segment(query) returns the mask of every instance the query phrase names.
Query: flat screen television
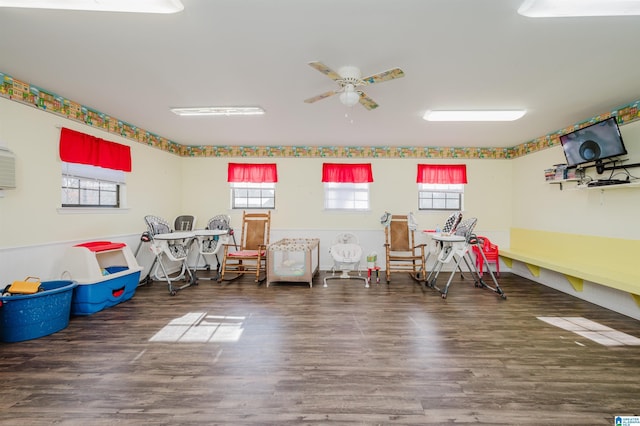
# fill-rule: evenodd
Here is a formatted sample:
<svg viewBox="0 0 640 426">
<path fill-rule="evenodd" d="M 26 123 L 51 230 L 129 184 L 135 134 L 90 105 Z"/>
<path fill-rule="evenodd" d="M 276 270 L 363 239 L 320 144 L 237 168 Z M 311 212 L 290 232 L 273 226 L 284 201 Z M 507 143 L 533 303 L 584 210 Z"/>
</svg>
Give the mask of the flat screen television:
<svg viewBox="0 0 640 426">
<path fill-rule="evenodd" d="M 627 153 L 615 116 L 601 121 L 559 137 L 569 167 L 581 165 L 594 162 L 598 165 L 601 165 L 603 160 L 626 155 Z"/>
</svg>

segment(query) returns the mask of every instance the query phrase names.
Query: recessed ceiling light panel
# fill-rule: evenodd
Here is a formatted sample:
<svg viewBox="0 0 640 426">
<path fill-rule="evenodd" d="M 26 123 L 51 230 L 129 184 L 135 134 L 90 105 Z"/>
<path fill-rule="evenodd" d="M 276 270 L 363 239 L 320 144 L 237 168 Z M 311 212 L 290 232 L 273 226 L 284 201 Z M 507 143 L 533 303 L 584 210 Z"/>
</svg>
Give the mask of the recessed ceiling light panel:
<svg viewBox="0 0 640 426">
<path fill-rule="evenodd" d="M 598 16 L 613 16 L 640 15 L 640 0 L 525 0 L 517 11 L 522 16 L 541 18 L 550 17 L 575 17 Z"/>
<path fill-rule="evenodd" d="M 118 12 L 145 13 L 161 13 L 168 14 L 182 11 L 184 7 L 180 0 L 0 0 L 0 7 L 48 9 L 78 10 L 89 11 Z"/>
<path fill-rule="evenodd" d="M 423 119 L 429 121 L 513 121 L 518 119 L 525 115 L 526 111 L 524 110 L 430 110 L 424 114 Z"/>
<path fill-rule="evenodd" d="M 260 107 L 189 107 L 187 108 L 170 108 L 171 111 L 176 114 L 182 116 L 229 116 L 262 115 L 266 112 Z"/>
</svg>

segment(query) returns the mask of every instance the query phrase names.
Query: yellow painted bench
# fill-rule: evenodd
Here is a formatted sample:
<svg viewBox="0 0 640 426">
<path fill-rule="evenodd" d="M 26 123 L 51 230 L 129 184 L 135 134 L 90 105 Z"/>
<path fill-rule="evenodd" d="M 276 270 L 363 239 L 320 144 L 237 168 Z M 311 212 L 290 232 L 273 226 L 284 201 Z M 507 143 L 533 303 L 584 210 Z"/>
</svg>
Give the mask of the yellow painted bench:
<svg viewBox="0 0 640 426">
<path fill-rule="evenodd" d="M 542 268 L 555 271 L 564 275 L 576 291 L 582 291 L 584 280 L 630 293 L 638 305 L 640 305 L 640 240 L 632 240 L 533 230 L 513 227 L 510 231 L 510 249 L 500 248 L 500 256 L 508 267 L 512 268 L 512 259 L 525 263 L 532 275 L 538 277 Z"/>
</svg>

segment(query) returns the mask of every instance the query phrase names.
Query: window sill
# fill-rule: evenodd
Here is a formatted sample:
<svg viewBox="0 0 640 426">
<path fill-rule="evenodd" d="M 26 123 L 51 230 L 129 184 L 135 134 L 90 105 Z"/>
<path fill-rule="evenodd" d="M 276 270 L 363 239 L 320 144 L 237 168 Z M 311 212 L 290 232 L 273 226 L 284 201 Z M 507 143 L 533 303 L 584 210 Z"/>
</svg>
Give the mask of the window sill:
<svg viewBox="0 0 640 426">
<path fill-rule="evenodd" d="M 58 207 L 56 211 L 60 214 L 124 214 L 130 211 L 130 208 L 107 208 L 85 207 Z"/>
<path fill-rule="evenodd" d="M 326 208 L 322 210 L 326 213 L 370 213 L 373 211 L 370 209 L 328 209 Z"/>
</svg>

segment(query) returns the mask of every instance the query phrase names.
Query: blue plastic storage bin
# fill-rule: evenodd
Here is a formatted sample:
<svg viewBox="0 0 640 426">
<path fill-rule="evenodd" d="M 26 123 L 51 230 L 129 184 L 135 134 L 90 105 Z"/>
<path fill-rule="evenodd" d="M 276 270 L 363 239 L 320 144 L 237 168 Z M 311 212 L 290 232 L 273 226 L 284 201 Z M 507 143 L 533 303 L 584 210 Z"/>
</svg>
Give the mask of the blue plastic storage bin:
<svg viewBox="0 0 640 426">
<path fill-rule="evenodd" d="M 104 268 L 108 274 L 104 276 L 105 280 L 93 283 L 79 283 L 74 292 L 71 309 L 71 315 L 90 315 L 104 309 L 125 301 L 131 299 L 135 293 L 140 279 L 140 270 L 129 271 L 129 267 L 117 266 Z M 108 280 L 110 274 L 120 275 Z"/>
<path fill-rule="evenodd" d="M 124 243 L 105 241 L 94 241 L 70 246 L 59 263 L 60 276 L 68 277 L 76 281 L 78 285 L 74 291 L 71 308 L 71 315 L 89 315 L 131 299 L 134 295 L 138 285 L 142 268 L 138 265 L 132 252 Z"/>
<path fill-rule="evenodd" d="M 77 285 L 76 281 L 65 280 L 47 281 L 41 283 L 41 287 L 44 291 L 27 295 L 0 296 L 2 303 L 0 310 L 0 341 L 7 342 L 16 342 L 33 339 L 52 334 L 67 327 L 69 323 L 71 303 L 73 292 Z"/>
</svg>

